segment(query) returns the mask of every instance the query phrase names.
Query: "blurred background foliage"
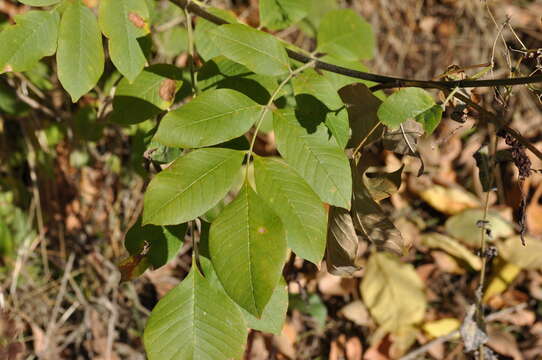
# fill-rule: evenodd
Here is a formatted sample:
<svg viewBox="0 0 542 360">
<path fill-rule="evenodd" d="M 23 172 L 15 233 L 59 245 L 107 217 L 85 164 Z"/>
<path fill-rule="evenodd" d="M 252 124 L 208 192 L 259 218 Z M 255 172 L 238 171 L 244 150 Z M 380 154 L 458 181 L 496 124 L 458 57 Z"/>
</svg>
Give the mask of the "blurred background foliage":
<svg viewBox="0 0 542 360">
<path fill-rule="evenodd" d="M 123 244 L 126 232 L 139 219 L 145 186 L 158 167 L 175 159 L 180 152 L 151 142 L 161 108 L 134 101 L 127 86 L 109 62 L 97 87 L 73 105 L 54 74 L 54 58 L 45 58 L 29 71 L 0 77 L 0 322 L 0 358 L 85 359 L 144 359 L 141 336 L 146 319 L 157 300 L 178 283 L 190 269 L 190 242 L 185 242 L 177 256 L 166 265 L 133 281 L 121 283 L 117 264 L 128 255 Z M 379 359 L 397 358 L 437 337 L 457 330 L 475 296 L 481 260 L 475 254 L 480 232 L 471 219 L 482 217 L 483 189 L 473 155 L 490 137 L 486 128 L 473 131 L 474 119 L 458 124 L 448 114 L 433 136 L 421 140 L 418 149 L 425 163 L 426 174 L 417 178 L 418 160 L 398 157 L 390 152 L 378 153 L 375 170 L 395 171 L 404 165 L 401 188 L 382 204 L 413 249 L 399 262 L 375 255 L 354 278 L 337 278 L 295 257 L 284 269 L 291 297 L 287 321 L 280 335 L 251 332 L 246 357 L 257 359 Z M 412 78 L 429 79 L 445 73 L 450 65 L 466 66 L 495 61 L 492 77 L 509 76 L 508 58 L 518 60 L 519 40 L 529 49 L 542 48 L 541 1 L 393 0 L 346 1 L 322 0 L 305 19 L 275 35 L 307 50 L 314 49 L 314 33 L 323 12 L 346 6 L 366 17 L 377 36 L 375 56 L 368 64 L 374 72 Z M 502 182 L 489 199 L 490 241 L 499 254 L 490 262 L 484 302 L 497 314 L 488 326 L 489 346 L 504 359 L 537 359 L 542 357 L 542 204 L 542 176 L 535 174 L 527 180 L 522 189 L 528 196 L 527 221 L 529 232 L 526 249 L 519 244 L 516 210 L 521 200 L 516 169 L 509 164 L 501 166 Z M 170 63 L 187 70 L 187 35 L 184 12 L 166 1 L 150 1 L 152 32 L 139 40 L 150 64 Z M 515 87 L 507 120 L 538 147 L 542 144 L 540 90 Z M 399 282 L 395 287 L 415 310 L 406 321 L 396 297 L 372 306 L 370 294 L 382 284 L 402 279 L 386 276 L 386 271 L 403 273 L 409 288 Z M 228 11 L 219 13 L 258 26 L 258 1 L 211 0 L 206 3 Z M 432 346 L 424 356 L 436 359 L 462 359 L 463 343 L 454 337 L 449 343 Z M 29 8 L 11 0 L 0 0 L 0 29 Z M 272 131 L 259 136 L 255 151 L 267 155 L 277 154 Z M 485 106 L 499 108 L 499 94 L 483 88 L 473 92 Z M 396 315 L 392 335 L 378 336 L 376 324 L 386 324 L 391 313 Z M 115 101 L 127 101 L 131 114 L 115 114 Z M 177 107 L 190 92 L 185 80 L 174 101 Z M 520 64 L 518 70 L 526 75 L 540 66 L 534 61 Z M 96 9 L 99 0 L 84 0 L 89 7 Z M 112 89 L 127 96 L 112 99 Z M 532 158 L 534 170 L 542 168 L 540 161 Z M 373 271 L 375 275 L 363 281 L 363 275 Z M 179 80 L 190 75 L 188 71 L 180 72 Z M 292 97 L 292 89 L 287 89 L 285 101 Z M 213 48 L 199 50 L 211 56 Z M 138 118 L 133 124 L 122 120 Z"/>
</svg>

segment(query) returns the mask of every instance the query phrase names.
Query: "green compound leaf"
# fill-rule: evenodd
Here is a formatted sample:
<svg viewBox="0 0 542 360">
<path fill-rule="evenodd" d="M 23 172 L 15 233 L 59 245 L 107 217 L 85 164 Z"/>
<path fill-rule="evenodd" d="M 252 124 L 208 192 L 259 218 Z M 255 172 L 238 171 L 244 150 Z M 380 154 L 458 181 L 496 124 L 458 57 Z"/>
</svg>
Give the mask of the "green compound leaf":
<svg viewBox="0 0 542 360">
<path fill-rule="evenodd" d="M 122 124 L 133 124 L 141 122 L 150 118 L 169 108 L 172 104 L 174 100 L 176 91 L 179 90 L 182 84 L 182 70 L 172 65 L 164 64 L 156 64 L 145 68 L 131 84 L 126 77 L 122 79 L 117 87 L 113 101 L 113 111 L 110 116 L 110 120 Z"/>
<path fill-rule="evenodd" d="M 219 26 L 202 18 L 198 18 L 195 31 L 194 32 L 194 36 L 197 52 L 203 59 L 208 60 L 217 56 L 221 55 L 221 51 L 215 44 L 212 35 L 212 31 L 219 27 Z M 216 8 L 209 8 L 205 9 L 210 13 L 219 17 L 231 23 L 238 23 L 237 17 L 232 12 Z"/>
<path fill-rule="evenodd" d="M 244 156 L 244 152 L 234 150 L 217 148 L 209 148 L 196 150 L 178 159 L 168 168 L 157 175 L 150 183 L 145 194 L 144 203 L 143 224 L 168 225 L 179 224 L 193 219 L 201 215 L 218 203 L 227 193 L 233 184 L 238 173 Z"/>
<path fill-rule="evenodd" d="M 327 13 L 320 23 L 317 34 L 317 51 L 331 54 L 336 57 L 346 60 L 351 61 L 366 59 L 372 59 L 374 50 L 374 36 L 370 24 L 366 22 L 363 18 L 351 9 L 341 9 L 332 11 Z"/>
<path fill-rule="evenodd" d="M 247 335 L 246 324 L 240 311 L 225 293 L 211 286 L 208 280 L 202 276 L 196 266 L 193 266 L 191 272 L 180 284 L 161 299 L 151 314 L 146 327 L 143 338 L 148 358 L 152 360 L 186 360 L 199 359 L 218 360 L 241 357 L 243 353 Z"/>
<path fill-rule="evenodd" d="M 209 243 L 209 250 L 213 266 L 221 283 L 228 294 L 234 301 L 254 316 L 261 317 L 279 281 L 286 254 L 286 242 L 284 229 L 280 219 L 253 190 L 246 181 L 240 192 L 233 202 L 226 206 L 218 217 L 211 225 Z"/>
<path fill-rule="evenodd" d="M 39 11 L 30 11 L 14 17 L 16 24 L 7 27 L 0 34 L 0 74 L 5 72 L 14 71 L 19 72 L 29 70 L 43 57 L 53 55 L 57 48 L 58 31 L 60 18 L 57 12 Z"/>
<path fill-rule="evenodd" d="M 34 6 L 48 6 L 56 4 L 60 2 L 62 0 L 17 0 L 20 2 L 27 5 Z"/>
<path fill-rule="evenodd" d="M 311 0 L 260 0 L 259 7 L 260 25 L 271 30 L 278 30 L 283 29 L 303 19 L 309 11 Z"/>
<path fill-rule="evenodd" d="M 76 102 L 79 98 L 90 90 L 95 86 L 103 72 L 104 66 L 104 55 L 101 34 L 96 17 L 89 8 L 84 5 L 80 0 L 68 3 L 68 4 L 62 16 L 59 32 L 57 58 L 58 73 L 59 79 L 62 85 L 71 96 L 73 102 Z"/>
<path fill-rule="evenodd" d="M 329 137 L 327 129 L 322 123 L 310 131 L 301 125 L 293 110 L 274 112 L 273 124 L 276 136 L 277 148 L 288 164 L 298 172 L 320 197 L 324 201 L 332 205 L 349 209 L 352 192 L 352 185 L 351 172 L 348 160 L 344 152 L 333 137 Z"/>
<path fill-rule="evenodd" d="M 434 108 L 436 104 L 431 95 L 424 90 L 419 88 L 406 88 L 400 90 L 393 94 L 384 101 L 379 108 L 377 114 L 380 121 L 385 125 L 391 128 L 396 128 L 406 120 L 415 118 L 424 125 L 427 129 L 431 130 L 435 128 L 436 117 L 441 116 L 442 112 L 438 115 L 435 112 Z M 425 115 L 421 115 L 428 111 L 430 112 Z M 422 116 L 419 120 L 417 116 Z"/>
<path fill-rule="evenodd" d="M 149 15 L 146 0 L 100 0 L 99 17 L 99 21 L 100 27 L 105 36 L 109 39 L 109 51 L 111 59 L 116 68 L 126 77 L 133 82 L 145 66 L 146 60 L 137 38 L 145 35 L 149 33 L 149 27 L 148 23 Z"/>
<path fill-rule="evenodd" d="M 280 41 L 272 35 L 241 24 L 230 24 L 220 26 L 212 31 L 212 35 L 214 43 L 220 50 L 222 54 L 228 58 L 245 66 L 249 69 L 258 74 L 274 76 L 286 75 L 290 70 L 288 57 L 285 49 Z"/>
<path fill-rule="evenodd" d="M 254 161 L 256 186 L 259 193 L 280 217 L 285 227 L 288 246 L 299 256 L 318 265 L 322 259 L 325 250 L 327 217 L 322 203 L 318 196 L 305 181 L 295 171 L 282 161 L 277 159 L 256 157 Z"/>
<path fill-rule="evenodd" d="M 230 89 L 218 89 L 205 92 L 180 108 L 167 114 L 163 119 L 154 138 L 157 141 L 167 146 L 176 147 L 194 148 L 215 145 L 235 138 L 247 132 L 258 118 L 263 108 L 244 94 Z"/>
</svg>

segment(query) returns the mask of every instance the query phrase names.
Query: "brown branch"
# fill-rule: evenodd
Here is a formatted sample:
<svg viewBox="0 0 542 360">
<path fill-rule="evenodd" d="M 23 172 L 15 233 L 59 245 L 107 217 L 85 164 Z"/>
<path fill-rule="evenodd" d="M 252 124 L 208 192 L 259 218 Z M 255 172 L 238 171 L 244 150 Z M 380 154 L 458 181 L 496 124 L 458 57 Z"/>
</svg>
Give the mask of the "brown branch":
<svg viewBox="0 0 542 360">
<path fill-rule="evenodd" d="M 471 87 L 490 87 L 542 83 L 542 75 L 526 77 L 500 79 L 480 80 L 437 81 L 409 79 L 387 76 L 371 73 L 363 72 L 335 65 L 318 60 L 286 48 L 288 56 L 292 59 L 304 63 L 314 61 L 315 67 L 324 70 L 354 78 L 379 83 L 370 89 L 373 91 L 390 88 L 413 87 L 439 89 L 448 93 L 451 89 L 458 87 L 464 88 Z M 495 124 L 498 129 L 503 129 L 524 145 L 540 159 L 542 160 L 542 153 L 520 134 L 515 130 L 503 124 L 501 119 L 495 114 L 485 109 L 472 101 L 467 97 L 456 92 L 454 96 L 460 99 L 478 111 L 482 121 L 488 121 Z M 206 11 L 202 8 L 190 0 L 170 0 L 180 7 L 213 23 L 219 25 L 230 24 L 227 21 Z"/>
<path fill-rule="evenodd" d="M 315 67 L 324 70 L 336 73 L 350 77 L 378 83 L 381 88 L 396 88 L 412 86 L 417 87 L 434 88 L 439 86 L 448 88 L 463 87 L 490 87 L 510 85 L 516 85 L 538 83 L 542 83 L 542 75 L 524 77 L 500 79 L 480 80 L 433 81 L 431 80 L 421 80 L 400 78 L 359 71 L 321 61 L 289 49 L 286 49 L 288 56 L 292 59 L 304 63 L 315 61 Z M 229 24 L 227 21 L 206 11 L 195 3 L 188 0 L 171 0 L 172 2 L 205 19 L 218 25 Z"/>
</svg>

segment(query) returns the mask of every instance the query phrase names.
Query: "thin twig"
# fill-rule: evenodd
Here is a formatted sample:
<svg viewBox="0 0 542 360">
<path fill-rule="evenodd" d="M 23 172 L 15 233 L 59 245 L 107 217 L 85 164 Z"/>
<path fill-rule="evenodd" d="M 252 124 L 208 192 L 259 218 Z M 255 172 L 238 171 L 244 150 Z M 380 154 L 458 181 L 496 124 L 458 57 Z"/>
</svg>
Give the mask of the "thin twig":
<svg viewBox="0 0 542 360">
<path fill-rule="evenodd" d="M 318 60 L 289 49 L 286 49 L 288 56 L 292 59 L 304 63 L 315 61 L 315 68 L 321 69 L 351 77 L 383 84 L 389 84 L 390 87 L 397 88 L 411 86 L 432 88 L 436 86 L 449 88 L 460 87 L 489 87 L 538 83 L 542 83 L 542 75 L 526 77 L 484 80 L 469 80 L 437 81 L 409 79 L 382 75 L 360 71 L 335 65 Z M 172 2 L 178 5 L 182 8 L 186 8 L 190 12 L 218 25 L 228 24 L 229 22 L 208 12 L 190 0 L 172 0 Z"/>
</svg>

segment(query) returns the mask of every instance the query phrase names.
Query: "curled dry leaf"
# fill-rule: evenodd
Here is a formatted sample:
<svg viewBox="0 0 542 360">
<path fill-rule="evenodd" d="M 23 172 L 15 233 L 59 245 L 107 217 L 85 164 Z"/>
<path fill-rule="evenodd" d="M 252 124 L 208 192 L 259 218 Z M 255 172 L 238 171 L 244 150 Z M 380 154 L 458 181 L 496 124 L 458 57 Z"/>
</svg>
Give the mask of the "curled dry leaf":
<svg viewBox="0 0 542 360">
<path fill-rule="evenodd" d="M 350 213 L 345 209 L 339 207 L 331 206 L 329 210 L 328 219 L 328 227 L 326 249 L 326 262 L 328 271 L 332 274 L 341 276 L 350 275 L 354 272 L 360 269 L 357 256 L 358 248 L 358 237 L 356 233 Z"/>
<path fill-rule="evenodd" d="M 341 88 L 338 92 L 347 109 L 349 122 L 351 131 L 351 135 L 348 147 L 358 147 L 361 143 L 367 145 L 374 141 L 378 140 L 382 135 L 385 127 L 379 121 L 377 115 L 378 109 L 382 102 L 368 88 L 365 84 L 359 83 L 355 83 Z"/>
<path fill-rule="evenodd" d="M 385 199 L 389 197 L 398 191 L 402 181 L 401 177 L 404 165 L 398 169 L 392 172 L 388 173 L 384 172 L 380 173 L 374 173 L 364 172 L 363 180 L 366 186 L 374 200 L 378 202 Z"/>
<path fill-rule="evenodd" d="M 369 191 L 362 181 L 361 173 L 354 161 L 351 161 L 353 180 L 353 188 L 352 217 L 354 226 L 360 233 L 362 238 L 373 243 L 380 249 L 385 249 L 397 254 L 402 254 L 408 251 L 408 247 L 405 242 L 400 233 L 376 201 L 371 196 Z"/>
</svg>

